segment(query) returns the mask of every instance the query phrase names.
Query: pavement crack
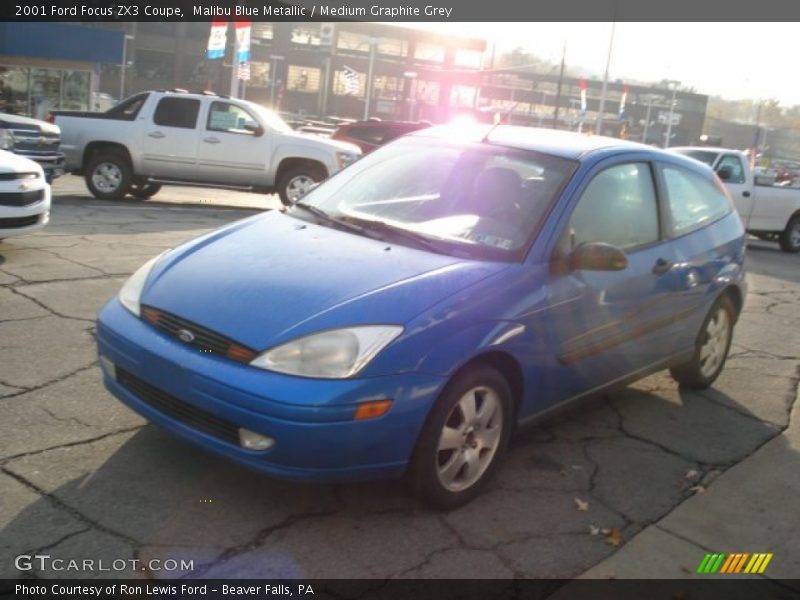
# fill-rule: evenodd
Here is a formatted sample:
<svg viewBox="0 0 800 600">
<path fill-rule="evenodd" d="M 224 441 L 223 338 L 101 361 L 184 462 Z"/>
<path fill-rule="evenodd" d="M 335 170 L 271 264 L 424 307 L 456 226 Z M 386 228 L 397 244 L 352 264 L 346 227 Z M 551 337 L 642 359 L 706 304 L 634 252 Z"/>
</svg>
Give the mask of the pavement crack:
<svg viewBox="0 0 800 600">
<path fill-rule="evenodd" d="M 78 317 L 70 316 L 59 312 L 49 306 L 36 298 L 28 295 L 22 292 L 19 287 L 9 287 L 8 289 L 13 293 L 32 302 L 52 315 L 59 318 L 84 322 L 88 322 L 94 324 L 95 320 Z"/>
<path fill-rule="evenodd" d="M 76 417 L 61 417 L 57 415 L 47 407 L 41 406 L 40 408 L 53 419 L 63 422 L 73 422 L 82 426 L 87 427 L 92 427 L 91 425 L 82 421 Z"/>
<path fill-rule="evenodd" d="M 131 537 L 101 524 L 88 517 L 75 508 L 66 503 L 54 495 L 46 491 L 24 477 L 9 469 L 4 464 L 0 466 L 0 472 L 1 472 L 12 478 L 50 503 L 56 508 L 69 514 L 77 520 L 93 529 L 114 537 L 134 546 L 139 546 L 143 544 Z"/>
<path fill-rule="evenodd" d="M 36 555 L 56 547 L 71 538 L 84 533 L 91 531 L 91 527 L 87 525 L 85 528 L 64 535 L 57 540 L 39 548 L 26 550 L 24 553 Z"/>
<path fill-rule="evenodd" d="M 80 373 L 97 367 L 99 363 L 96 360 L 91 363 L 55 378 L 44 383 L 32 386 L 21 388 L 17 386 L 21 391 L 15 392 L 2 397 L 3 400 L 7 400 L 18 396 L 37 391 L 61 382 L 71 377 Z"/>
<path fill-rule="evenodd" d="M 143 424 L 109 432 L 90 438 L 66 443 L 41 449 L 34 450 L 5 457 L 0 457 L 0 467 L 12 461 L 64 448 L 72 447 L 90 444 L 104 439 L 138 430 L 147 425 Z"/>
</svg>

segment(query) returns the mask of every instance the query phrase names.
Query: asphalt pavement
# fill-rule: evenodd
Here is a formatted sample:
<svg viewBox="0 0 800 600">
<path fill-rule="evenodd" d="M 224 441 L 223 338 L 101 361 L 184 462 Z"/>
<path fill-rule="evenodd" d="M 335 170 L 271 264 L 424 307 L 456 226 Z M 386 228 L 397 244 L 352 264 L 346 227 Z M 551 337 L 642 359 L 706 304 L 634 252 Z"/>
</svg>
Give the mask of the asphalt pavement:
<svg viewBox="0 0 800 600">
<path fill-rule="evenodd" d="M 154 254 L 213 228 L 279 205 L 275 197 L 193 188 L 165 188 L 152 202 L 101 202 L 88 197 L 80 180 L 67 176 L 56 183 L 51 225 L 38 234 L 0 243 L 0 577 L 18 576 L 13 557 L 38 553 L 66 559 L 172 559 L 193 561 L 192 568 L 176 572 L 186 577 L 467 577 L 472 578 L 691 577 L 707 552 L 771 552 L 775 554 L 762 577 L 776 580 L 800 575 L 800 550 L 795 537 L 800 525 L 795 499 L 800 495 L 800 422 L 796 413 L 800 362 L 800 257 L 784 254 L 768 243 L 753 241 L 747 250 L 750 288 L 725 371 L 712 389 L 700 392 L 682 390 L 663 372 L 518 437 L 488 492 L 467 506 L 444 514 L 417 505 L 399 481 L 329 486 L 293 484 L 272 480 L 172 438 L 120 404 L 102 386 L 94 345 L 94 316 L 130 273 Z M 177 574 L 138 566 L 110 572 L 76 572 L 37 568 L 26 575 L 38 577 L 163 577 Z"/>
</svg>

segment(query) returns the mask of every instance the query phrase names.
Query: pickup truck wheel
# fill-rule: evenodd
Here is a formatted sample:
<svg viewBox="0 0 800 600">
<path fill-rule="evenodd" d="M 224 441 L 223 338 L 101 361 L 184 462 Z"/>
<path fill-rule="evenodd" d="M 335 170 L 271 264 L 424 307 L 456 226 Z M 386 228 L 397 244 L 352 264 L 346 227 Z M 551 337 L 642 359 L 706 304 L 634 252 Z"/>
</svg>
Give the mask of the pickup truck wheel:
<svg viewBox="0 0 800 600">
<path fill-rule="evenodd" d="M 308 166 L 300 166 L 288 170 L 282 174 L 278 181 L 277 187 L 279 196 L 284 205 L 289 206 L 298 200 L 309 191 L 314 184 L 323 180 L 325 176 L 321 169 Z"/>
<path fill-rule="evenodd" d="M 90 160 L 86 171 L 85 180 L 88 188 L 94 197 L 105 200 L 114 200 L 123 198 L 131 187 L 132 169 L 126 157 L 118 153 L 99 154 Z"/>
<path fill-rule="evenodd" d="M 800 252 L 800 216 L 796 216 L 790 220 L 785 230 L 780 235 L 779 241 L 781 249 L 785 252 L 792 253 L 796 253 Z"/>
<path fill-rule="evenodd" d="M 144 200 L 153 196 L 159 192 L 161 188 L 161 184 L 151 183 L 146 183 L 144 184 L 132 184 L 129 191 L 130 195 L 138 199 Z"/>
</svg>

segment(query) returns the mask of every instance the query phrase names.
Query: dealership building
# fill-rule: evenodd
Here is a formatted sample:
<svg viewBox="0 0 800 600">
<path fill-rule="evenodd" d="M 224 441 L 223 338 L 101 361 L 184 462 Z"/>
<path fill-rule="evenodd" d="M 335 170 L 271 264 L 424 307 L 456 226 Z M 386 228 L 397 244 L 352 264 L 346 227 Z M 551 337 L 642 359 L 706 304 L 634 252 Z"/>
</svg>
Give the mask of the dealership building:
<svg viewBox="0 0 800 600">
<path fill-rule="evenodd" d="M 320 23 L 253 22 L 248 80 L 237 88 L 238 95 L 281 111 L 307 117 L 357 119 L 368 117 L 443 122 L 461 114 L 490 119 L 500 112 L 513 123 L 591 131 L 595 130 L 603 82 L 588 79 L 585 110 L 581 106 L 580 79 L 559 76 L 556 68 L 545 74 L 524 68 L 495 68 L 492 48 L 483 39 L 449 35 L 377 23 Z M 210 23 L 143 22 L 139 23 L 59 24 L 0 24 L 0 82 L 5 106 L 39 117 L 51 109 L 104 109 L 111 98 L 151 89 L 210 90 L 225 94 L 230 92 L 233 33 L 229 31 L 226 58 L 209 60 L 205 57 Z M 670 83 L 647 85 L 609 81 L 603 111 L 603 133 L 662 145 L 669 130 L 672 145 L 695 142 L 702 133 L 708 97 L 676 88 Z M 624 111 L 620 111 L 623 94 L 627 88 Z"/>
</svg>

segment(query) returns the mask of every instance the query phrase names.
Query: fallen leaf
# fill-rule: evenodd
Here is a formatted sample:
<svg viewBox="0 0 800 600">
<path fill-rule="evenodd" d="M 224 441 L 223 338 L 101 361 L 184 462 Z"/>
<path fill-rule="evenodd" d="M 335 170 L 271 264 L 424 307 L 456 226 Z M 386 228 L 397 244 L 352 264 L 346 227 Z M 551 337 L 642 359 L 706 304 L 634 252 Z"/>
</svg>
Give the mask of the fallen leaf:
<svg viewBox="0 0 800 600">
<path fill-rule="evenodd" d="M 616 547 L 621 545 L 623 540 L 622 534 L 620 530 L 616 528 L 612 528 L 607 536 L 607 542 L 611 545 Z"/>
<path fill-rule="evenodd" d="M 575 497 L 574 500 L 576 507 L 578 511 L 584 511 L 584 512 L 589 510 L 589 503 L 580 499 L 580 498 Z"/>
<path fill-rule="evenodd" d="M 589 527 L 590 535 L 595 536 L 599 535 L 601 531 L 600 528 L 596 527 L 593 525 L 589 525 Z"/>
<path fill-rule="evenodd" d="M 685 475 L 686 480 L 687 479 L 695 479 L 699 476 L 699 472 L 696 470 L 692 469 L 688 471 L 687 471 Z"/>
<path fill-rule="evenodd" d="M 706 488 L 701 485 L 697 485 L 690 488 L 689 491 L 695 493 L 704 493 Z"/>
</svg>

